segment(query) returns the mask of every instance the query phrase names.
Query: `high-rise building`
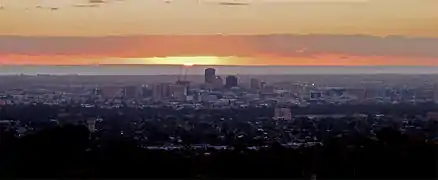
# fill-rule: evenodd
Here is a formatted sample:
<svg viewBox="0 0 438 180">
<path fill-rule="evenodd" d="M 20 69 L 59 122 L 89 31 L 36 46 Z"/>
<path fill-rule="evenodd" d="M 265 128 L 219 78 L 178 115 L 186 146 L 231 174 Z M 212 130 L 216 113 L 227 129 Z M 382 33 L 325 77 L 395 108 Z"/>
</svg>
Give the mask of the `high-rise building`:
<svg viewBox="0 0 438 180">
<path fill-rule="evenodd" d="M 153 86 L 152 91 L 152 98 L 157 101 L 161 100 L 170 96 L 170 85 L 172 84 L 167 83 L 163 83 L 161 84 L 157 84 Z"/>
<path fill-rule="evenodd" d="M 225 87 L 228 88 L 234 87 L 238 85 L 238 78 L 235 76 L 227 76 L 226 78 L 226 82 Z"/>
<path fill-rule="evenodd" d="M 124 87 L 123 92 L 123 97 L 126 98 L 136 98 L 139 93 L 139 89 L 135 86 L 126 86 L 128 87 Z"/>
<path fill-rule="evenodd" d="M 267 86 L 266 82 L 261 82 L 260 85 L 261 90 L 262 89 L 266 87 Z"/>
<path fill-rule="evenodd" d="M 223 79 L 219 76 L 217 76 L 214 83 L 214 88 L 217 88 L 218 89 L 223 87 Z"/>
<path fill-rule="evenodd" d="M 205 83 L 208 84 L 213 84 L 216 78 L 216 70 L 213 68 L 208 68 L 206 69 L 205 70 L 205 74 L 204 72 L 205 78 Z"/>
<path fill-rule="evenodd" d="M 261 81 L 257 79 L 252 78 L 250 81 L 250 89 L 257 90 L 259 90 L 261 86 Z"/>
<path fill-rule="evenodd" d="M 141 89 L 141 95 L 143 98 L 147 98 L 152 97 L 153 91 L 152 93 L 152 88 L 151 88 L 147 86 L 142 86 Z"/>
</svg>

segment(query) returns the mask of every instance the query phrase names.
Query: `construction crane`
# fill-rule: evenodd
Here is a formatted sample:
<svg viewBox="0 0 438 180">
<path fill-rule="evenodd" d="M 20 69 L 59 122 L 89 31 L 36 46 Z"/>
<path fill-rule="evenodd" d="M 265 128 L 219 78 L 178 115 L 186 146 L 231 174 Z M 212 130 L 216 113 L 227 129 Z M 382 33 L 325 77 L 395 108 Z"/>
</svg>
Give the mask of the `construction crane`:
<svg viewBox="0 0 438 180">
<path fill-rule="evenodd" d="M 187 78 L 188 68 L 194 65 L 195 64 L 192 64 L 186 63 L 182 65 L 180 71 L 180 75 L 179 73 L 178 79 L 176 83 L 182 85 L 187 85 L 191 82 L 187 81 Z"/>
</svg>

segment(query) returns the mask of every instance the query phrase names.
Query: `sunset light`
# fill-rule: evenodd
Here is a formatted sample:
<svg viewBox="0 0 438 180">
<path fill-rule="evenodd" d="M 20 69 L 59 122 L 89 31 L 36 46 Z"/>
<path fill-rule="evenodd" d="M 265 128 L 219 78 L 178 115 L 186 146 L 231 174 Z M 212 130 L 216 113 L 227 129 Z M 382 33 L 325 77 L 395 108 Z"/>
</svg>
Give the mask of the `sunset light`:
<svg viewBox="0 0 438 180">
<path fill-rule="evenodd" d="M 196 65 L 265 66 L 329 65 L 334 66 L 379 66 L 383 65 L 404 66 L 438 66 L 438 54 L 435 49 L 438 45 L 438 25 L 434 22 L 438 21 L 437 0 L 267 0 L 243 0 L 245 5 L 229 5 L 219 3 L 226 0 L 210 0 L 206 3 L 198 3 L 194 0 L 166 2 L 153 0 L 105 1 L 49 0 L 30 1 L 0 0 L 0 64 L 5 65 L 79 65 L 102 64 L 163 65 L 191 66 Z"/>
<path fill-rule="evenodd" d="M 226 62 L 228 58 L 227 57 L 209 56 L 176 56 L 174 57 L 162 57 L 144 58 L 144 63 L 147 64 L 151 63 L 152 64 L 174 65 L 182 65 L 186 66 L 201 65 L 217 65 Z"/>
<path fill-rule="evenodd" d="M 247 178 L 256 177 L 326 179 L 339 177 L 355 179 L 372 178 L 407 178 L 436 179 L 436 151 L 438 144 L 438 120 L 438 0 L 0 0 L 0 167 L 0 177 L 67 177 L 222 178 Z"/>
<path fill-rule="evenodd" d="M 187 67 L 194 66 L 194 64 L 192 63 L 184 63 L 183 65 Z"/>
</svg>

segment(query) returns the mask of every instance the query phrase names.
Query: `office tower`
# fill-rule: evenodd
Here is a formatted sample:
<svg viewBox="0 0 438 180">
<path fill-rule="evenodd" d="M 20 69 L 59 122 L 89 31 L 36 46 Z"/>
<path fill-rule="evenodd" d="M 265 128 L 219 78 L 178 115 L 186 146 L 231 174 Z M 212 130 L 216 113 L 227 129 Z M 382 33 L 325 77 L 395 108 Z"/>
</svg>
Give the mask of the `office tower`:
<svg viewBox="0 0 438 180">
<path fill-rule="evenodd" d="M 142 86 L 141 89 L 141 94 L 142 98 L 147 98 L 152 97 L 153 91 L 152 93 L 152 88 L 151 88 L 147 86 Z"/>
<path fill-rule="evenodd" d="M 274 113 L 274 119 L 277 120 L 292 120 L 292 116 L 291 111 L 289 108 L 275 108 Z"/>
<path fill-rule="evenodd" d="M 163 86 L 160 84 L 155 84 L 157 85 L 153 85 L 152 90 L 152 98 L 155 100 L 161 100 L 163 97 L 162 93 L 163 89 Z"/>
<path fill-rule="evenodd" d="M 238 78 L 235 76 L 227 76 L 226 78 L 226 82 L 225 87 L 228 88 L 234 87 L 238 85 Z"/>
<path fill-rule="evenodd" d="M 124 87 L 123 92 L 123 97 L 126 98 L 136 98 L 138 94 L 139 91 L 137 87 L 135 86 L 126 86 L 128 87 Z"/>
<path fill-rule="evenodd" d="M 213 68 L 209 68 L 205 69 L 205 83 L 208 84 L 213 84 L 216 78 L 216 70 Z"/>
<path fill-rule="evenodd" d="M 261 86 L 261 81 L 257 79 L 252 78 L 250 81 L 250 89 L 255 90 L 259 90 Z"/>
<path fill-rule="evenodd" d="M 217 76 L 214 83 L 214 88 L 218 89 L 223 87 L 223 79 L 219 76 Z"/>
<path fill-rule="evenodd" d="M 167 83 L 163 83 L 161 84 L 157 84 L 153 86 L 152 91 L 152 98 L 157 101 L 162 100 L 170 96 L 170 85 L 172 84 Z"/>
<path fill-rule="evenodd" d="M 261 82 L 260 84 L 260 88 L 263 89 L 267 86 L 266 82 Z"/>
</svg>

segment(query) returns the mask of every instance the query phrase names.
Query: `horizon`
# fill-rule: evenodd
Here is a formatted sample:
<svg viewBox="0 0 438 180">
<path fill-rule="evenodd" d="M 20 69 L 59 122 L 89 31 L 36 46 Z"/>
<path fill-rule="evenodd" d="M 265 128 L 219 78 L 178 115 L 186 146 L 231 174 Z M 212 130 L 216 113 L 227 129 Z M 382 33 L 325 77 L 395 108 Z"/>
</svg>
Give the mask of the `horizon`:
<svg viewBox="0 0 438 180">
<path fill-rule="evenodd" d="M 0 67 L 0 75 L 4 76 L 13 75 L 36 75 L 40 74 L 51 75 L 173 75 L 179 75 L 183 72 L 184 68 L 188 75 L 203 75 L 206 68 L 215 68 L 218 75 L 304 75 L 383 75 L 387 74 L 402 75 L 431 75 L 438 74 L 438 68 L 426 66 L 250 66 L 204 65 L 196 65 L 188 67 L 180 65 L 99 65 L 95 66 L 81 65 L 54 65 L 50 66 L 46 65 L 4 65 Z"/>
</svg>

